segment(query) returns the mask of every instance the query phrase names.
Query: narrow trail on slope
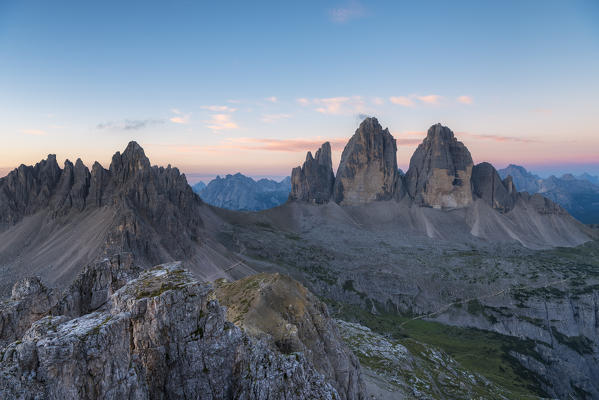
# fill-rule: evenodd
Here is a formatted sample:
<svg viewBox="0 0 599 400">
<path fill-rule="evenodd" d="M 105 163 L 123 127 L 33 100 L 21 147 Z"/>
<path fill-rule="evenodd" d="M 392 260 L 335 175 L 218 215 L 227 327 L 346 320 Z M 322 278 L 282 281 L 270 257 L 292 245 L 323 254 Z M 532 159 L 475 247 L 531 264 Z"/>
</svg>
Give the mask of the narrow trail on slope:
<svg viewBox="0 0 599 400">
<path fill-rule="evenodd" d="M 517 291 L 529 289 L 536 289 L 545 288 L 559 284 L 562 284 L 572 279 L 573 278 L 567 278 L 548 282 L 543 285 L 533 286 L 535 285 L 522 286 L 520 287 L 503 289 L 499 291 L 489 294 L 481 296 L 475 297 L 470 298 L 446 304 L 436 311 L 418 316 L 410 319 L 401 323 L 399 326 L 402 327 L 408 323 L 413 321 L 432 317 L 443 313 L 447 311 L 452 307 L 459 304 L 462 305 L 466 304 L 471 301 L 478 300 L 486 299 L 498 296 L 511 291 Z"/>
</svg>

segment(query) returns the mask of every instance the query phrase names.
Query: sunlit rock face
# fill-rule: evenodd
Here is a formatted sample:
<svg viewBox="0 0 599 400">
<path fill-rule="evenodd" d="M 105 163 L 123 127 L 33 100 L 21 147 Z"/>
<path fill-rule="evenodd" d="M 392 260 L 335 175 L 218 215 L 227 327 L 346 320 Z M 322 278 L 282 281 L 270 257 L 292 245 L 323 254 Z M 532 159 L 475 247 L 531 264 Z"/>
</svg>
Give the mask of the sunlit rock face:
<svg viewBox="0 0 599 400">
<path fill-rule="evenodd" d="M 450 129 L 440 124 L 436 124 L 429 128 L 427 136 L 414 153 L 410 161 L 410 165 L 405 178 L 409 195 L 413 198 L 416 204 L 423 206 L 428 206 L 436 208 L 457 208 L 469 206 L 473 201 L 471 181 L 473 162 L 469 151 L 463 144 L 457 140 Z"/>
<path fill-rule="evenodd" d="M 383 129 L 376 118 L 366 118 L 360 125 L 344 149 L 336 177 L 334 189 L 334 201 L 343 205 L 355 205 L 380 200 L 388 200 L 393 198 L 399 176 L 396 155 L 397 151 L 396 142 L 388 129 Z"/>
</svg>

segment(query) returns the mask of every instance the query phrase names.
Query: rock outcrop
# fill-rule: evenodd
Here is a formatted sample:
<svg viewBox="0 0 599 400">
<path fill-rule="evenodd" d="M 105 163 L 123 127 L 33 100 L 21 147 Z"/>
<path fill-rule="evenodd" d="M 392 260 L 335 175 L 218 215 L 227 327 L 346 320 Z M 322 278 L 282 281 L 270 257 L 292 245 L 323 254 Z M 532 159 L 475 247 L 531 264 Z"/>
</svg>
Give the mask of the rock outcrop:
<svg viewBox="0 0 599 400">
<path fill-rule="evenodd" d="M 397 163 L 397 152 L 396 141 L 387 129 L 383 129 L 376 118 L 366 118 L 360 125 L 344 149 L 335 180 L 334 189 L 334 200 L 338 203 L 344 205 L 355 205 L 380 200 L 391 200 L 397 190 L 399 174 Z"/>
<path fill-rule="evenodd" d="M 35 321 L 21 337 L 3 348 L 0 369 L 0 398 L 55 399 L 143 399 L 147 398 L 264 399 L 302 398 L 309 399 L 364 399 L 360 384 L 349 385 L 339 377 L 359 377 L 359 364 L 338 364 L 339 360 L 353 357 L 341 341 L 337 331 L 319 332 L 321 326 L 329 328 L 333 324 L 326 313 L 308 315 L 322 318 L 315 322 L 308 318 L 300 328 L 301 332 L 314 332 L 327 338 L 324 349 L 334 349 L 335 353 L 323 354 L 317 343 L 305 340 L 295 352 L 283 352 L 275 345 L 268 329 L 258 336 L 247 333 L 227 320 L 225 308 L 221 307 L 210 284 L 198 282 L 177 263 L 164 264 L 143 272 L 128 282 L 123 281 L 135 272 L 127 260 L 122 260 L 123 268 L 113 268 L 113 263 L 107 262 L 91 267 L 78 278 L 59 303 L 72 306 L 56 308 L 47 315 Z M 20 298 L 40 292 L 18 289 Z"/>
<path fill-rule="evenodd" d="M 344 398 L 355 399 L 364 390 L 358 361 L 354 355 L 346 349 L 339 340 L 339 332 L 334 322 L 329 316 L 326 306 L 298 282 L 286 276 L 278 274 L 258 274 L 231 283 L 217 282 L 217 297 L 221 303 L 227 307 L 228 319 L 254 336 L 260 337 L 267 336 L 280 351 L 286 354 L 301 353 L 330 381 Z"/>
<path fill-rule="evenodd" d="M 474 194 L 482 199 L 493 208 L 505 213 L 510 211 L 514 206 L 517 200 L 517 193 L 510 177 L 502 181 L 496 169 L 490 163 L 484 162 L 473 167 L 472 172 L 472 185 Z"/>
<path fill-rule="evenodd" d="M 28 277 L 20 280 L 14 284 L 10 299 L 0 304 L 0 347 L 5 344 L 19 339 L 31 325 L 34 322 L 44 316 L 57 301 L 58 297 L 57 293 L 44 285 L 38 277 Z"/>
<path fill-rule="evenodd" d="M 436 124 L 429 128 L 427 136 L 411 157 L 410 164 L 405 179 L 409 194 L 418 205 L 439 208 L 452 208 L 469 206 L 473 201 L 471 179 L 473 164 L 472 158 L 467 148 L 455 138 L 453 132 L 448 128 L 440 124 Z"/>
<path fill-rule="evenodd" d="M 317 203 L 318 204 L 327 203 L 332 197 L 335 178 L 332 167 L 331 150 L 330 142 L 325 142 L 316 153 L 314 158 L 310 152 L 308 152 L 303 166 L 294 168 L 291 177 L 291 192 L 288 199 Z"/>
</svg>

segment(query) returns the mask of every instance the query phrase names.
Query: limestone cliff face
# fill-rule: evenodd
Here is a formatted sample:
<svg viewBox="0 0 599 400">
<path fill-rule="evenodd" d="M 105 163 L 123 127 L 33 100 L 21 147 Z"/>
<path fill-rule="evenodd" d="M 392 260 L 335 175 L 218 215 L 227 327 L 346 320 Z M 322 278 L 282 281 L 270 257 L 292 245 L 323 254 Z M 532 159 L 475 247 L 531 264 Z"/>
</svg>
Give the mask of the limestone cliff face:
<svg viewBox="0 0 599 400">
<path fill-rule="evenodd" d="M 334 185 L 334 200 L 338 203 L 344 205 L 355 205 L 380 200 L 388 200 L 393 198 L 399 176 L 396 154 L 397 152 L 396 141 L 387 129 L 383 129 L 376 118 L 366 118 L 360 125 L 344 149 Z"/>
<path fill-rule="evenodd" d="M 496 170 L 491 164 L 484 162 L 473 167 L 472 174 L 472 182 L 474 194 L 482 199 L 492 207 L 502 212 L 507 212 L 513 209 L 518 196 L 510 176 L 503 181 Z"/>
<path fill-rule="evenodd" d="M 336 330 L 330 328 L 333 323 L 326 313 L 319 311 L 319 305 L 305 304 L 309 316 L 297 329 L 324 338 L 324 348 L 316 347 L 323 343 L 309 341 L 313 336 L 299 335 L 301 352 L 293 352 L 276 342 L 277 331 L 266 329 L 259 335 L 247 333 L 228 320 L 225 308 L 220 305 L 211 284 L 198 282 L 177 263 L 164 264 L 142 272 L 130 265 L 129 258 L 107 260 L 86 269 L 54 305 L 39 301 L 41 291 L 34 281 L 15 287 L 15 297 L 5 307 L 34 295 L 41 312 L 24 320 L 30 327 L 19 330 L 16 342 L 12 331 L 0 338 L 11 343 L 0 347 L 2 358 L 0 365 L 0 398 L 71 399 L 162 399 L 185 398 L 220 399 L 336 399 L 359 400 L 364 398 L 358 363 L 343 363 L 353 357 L 342 342 Z M 357 380 L 348 384 L 348 377 Z"/>
<path fill-rule="evenodd" d="M 291 182 L 292 186 L 289 200 L 295 200 L 311 202 L 319 204 L 327 203 L 332 198 L 333 189 L 335 178 L 332 167 L 331 150 L 330 142 L 325 142 L 313 157 L 310 151 L 308 152 L 303 166 L 294 168 L 292 171 Z"/>
<path fill-rule="evenodd" d="M 410 166 L 405 177 L 408 193 L 418 205 L 438 208 L 449 207 L 464 207 L 469 205 L 473 202 L 471 180 L 473 164 L 472 158 L 467 148 L 455 138 L 453 132 L 448 128 L 440 124 L 436 124 L 429 128 L 427 136 L 414 153 L 410 161 Z"/>
</svg>

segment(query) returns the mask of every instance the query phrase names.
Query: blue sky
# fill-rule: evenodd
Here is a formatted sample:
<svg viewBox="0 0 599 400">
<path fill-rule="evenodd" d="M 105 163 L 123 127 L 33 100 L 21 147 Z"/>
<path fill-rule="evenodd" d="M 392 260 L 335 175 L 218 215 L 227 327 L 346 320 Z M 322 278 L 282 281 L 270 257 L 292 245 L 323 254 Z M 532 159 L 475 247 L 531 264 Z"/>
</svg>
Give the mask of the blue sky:
<svg viewBox="0 0 599 400">
<path fill-rule="evenodd" d="M 404 169 L 427 128 L 438 121 L 450 127 L 470 149 L 476 161 L 492 161 L 498 168 L 514 161 L 542 174 L 585 170 L 599 175 L 599 3 L 595 1 L 413 2 L 320 1 L 310 2 L 117 2 L 0 1 L 0 132 L 4 144 L 0 150 L 0 175 L 22 162 L 30 164 L 53 152 L 61 159 L 81 157 L 89 166 L 95 159 L 106 165 L 114 151 L 123 149 L 129 140 L 138 140 L 154 163 L 178 165 L 191 180 L 239 171 L 254 176 L 282 176 L 303 160 L 306 150 L 314 150 L 323 140 L 332 140 L 336 158 L 364 115 L 375 115 L 398 138 L 398 161 Z"/>
</svg>

